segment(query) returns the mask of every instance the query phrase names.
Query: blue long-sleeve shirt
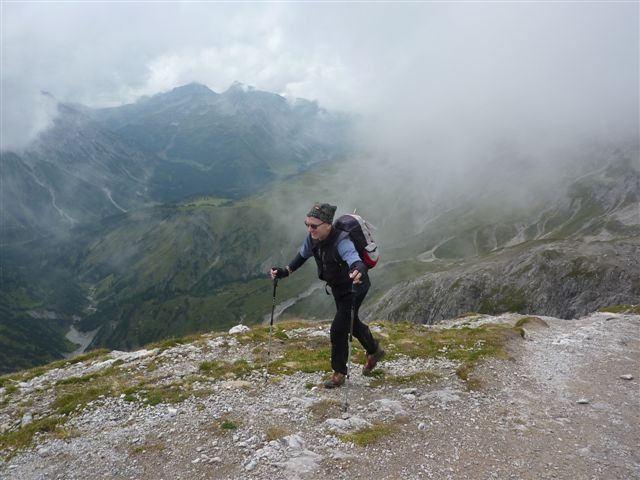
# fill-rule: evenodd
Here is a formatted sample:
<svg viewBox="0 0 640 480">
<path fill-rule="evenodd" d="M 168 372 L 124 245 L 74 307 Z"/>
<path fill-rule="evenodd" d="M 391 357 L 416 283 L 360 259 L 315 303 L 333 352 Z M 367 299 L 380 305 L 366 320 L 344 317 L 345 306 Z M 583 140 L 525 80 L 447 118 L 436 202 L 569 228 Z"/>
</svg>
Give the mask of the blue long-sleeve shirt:
<svg viewBox="0 0 640 480">
<path fill-rule="evenodd" d="M 338 253 L 343 260 L 348 264 L 350 268 L 353 267 L 354 263 L 362 261 L 353 243 L 350 238 L 346 237 L 339 242 L 337 246 Z M 305 260 L 313 256 L 312 246 L 313 246 L 311 235 L 308 234 L 301 248 L 299 253 Z"/>
</svg>

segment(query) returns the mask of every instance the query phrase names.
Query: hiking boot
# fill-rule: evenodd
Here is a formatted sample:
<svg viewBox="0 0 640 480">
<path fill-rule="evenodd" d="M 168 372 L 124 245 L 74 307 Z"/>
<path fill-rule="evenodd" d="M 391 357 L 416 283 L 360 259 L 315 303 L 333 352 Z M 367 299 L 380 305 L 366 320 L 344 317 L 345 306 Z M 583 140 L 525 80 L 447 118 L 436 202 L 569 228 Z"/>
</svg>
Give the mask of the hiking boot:
<svg viewBox="0 0 640 480">
<path fill-rule="evenodd" d="M 330 389 L 336 388 L 339 387 L 344 384 L 345 380 L 345 374 L 337 372 L 334 372 L 332 376 L 327 380 L 324 383 L 324 387 Z"/>
<path fill-rule="evenodd" d="M 379 360 L 383 358 L 385 354 L 384 350 L 378 347 L 378 349 L 372 354 L 367 355 L 367 361 L 362 370 L 362 374 L 365 376 L 371 375 L 373 370 L 376 366 Z"/>
</svg>

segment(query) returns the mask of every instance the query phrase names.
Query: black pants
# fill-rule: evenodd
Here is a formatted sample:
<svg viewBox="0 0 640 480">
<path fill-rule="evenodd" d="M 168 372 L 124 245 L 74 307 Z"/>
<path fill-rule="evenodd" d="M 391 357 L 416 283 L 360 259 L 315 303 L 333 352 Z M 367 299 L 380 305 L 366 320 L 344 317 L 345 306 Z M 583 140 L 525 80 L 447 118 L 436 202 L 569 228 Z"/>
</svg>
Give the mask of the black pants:
<svg viewBox="0 0 640 480">
<path fill-rule="evenodd" d="M 370 282 L 366 275 L 361 284 L 355 284 L 355 300 L 352 293 L 351 285 L 332 287 L 332 292 L 336 305 L 337 310 L 330 331 L 330 336 L 332 348 L 331 362 L 334 372 L 347 373 L 348 347 L 348 337 L 350 330 L 352 300 L 354 300 L 353 306 L 355 307 L 353 329 L 353 334 L 359 341 L 368 354 L 372 354 L 377 350 L 378 342 L 374 339 L 368 326 L 359 320 L 358 314 L 359 308 L 369 290 Z"/>
</svg>

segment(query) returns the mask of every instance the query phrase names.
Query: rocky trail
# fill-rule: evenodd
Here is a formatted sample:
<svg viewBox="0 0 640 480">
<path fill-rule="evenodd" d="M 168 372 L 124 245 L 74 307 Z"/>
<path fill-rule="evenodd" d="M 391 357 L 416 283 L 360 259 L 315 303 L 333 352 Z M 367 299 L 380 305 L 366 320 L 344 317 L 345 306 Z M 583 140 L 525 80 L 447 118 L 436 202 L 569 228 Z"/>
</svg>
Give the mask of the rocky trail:
<svg viewBox="0 0 640 480">
<path fill-rule="evenodd" d="M 257 371 L 242 379 L 202 381 L 203 395 L 193 395 L 179 402 L 149 405 L 120 396 L 98 398 L 69 416 L 63 435 L 37 435 L 32 446 L 0 461 L 1 479 L 326 479 L 640 479 L 640 315 L 597 313 L 573 321 L 540 316 L 524 325 L 524 339 L 517 337 L 508 344 L 510 359 L 488 358 L 480 362 L 467 383 L 456 374 L 458 363 L 447 359 L 397 357 L 380 363 L 385 373 L 415 378 L 402 386 L 363 376 L 355 369 L 348 388 L 349 410 L 344 414 L 345 387 L 332 391 L 319 388 L 323 373 L 299 373 L 267 380 Z M 21 384 L 11 395 L 0 387 L 0 428 L 7 432 L 44 415 L 54 395 L 49 386 L 62 379 L 88 375 L 114 365 L 131 370 L 131 375 L 151 371 L 155 378 L 182 378 L 199 371 L 197 366 L 222 354 L 222 341 L 226 358 L 246 358 L 252 346 L 211 336 L 204 345 L 184 344 L 162 351 L 112 352 L 108 360 L 80 363 L 52 370 Z M 430 328 L 450 328 L 460 324 L 515 323 L 523 316 L 510 314 L 451 320 Z M 327 337 L 327 325 L 297 330 L 296 335 Z M 364 431 L 376 436 L 360 445 Z M 374 326 L 373 330 L 384 337 L 383 327 Z"/>
</svg>

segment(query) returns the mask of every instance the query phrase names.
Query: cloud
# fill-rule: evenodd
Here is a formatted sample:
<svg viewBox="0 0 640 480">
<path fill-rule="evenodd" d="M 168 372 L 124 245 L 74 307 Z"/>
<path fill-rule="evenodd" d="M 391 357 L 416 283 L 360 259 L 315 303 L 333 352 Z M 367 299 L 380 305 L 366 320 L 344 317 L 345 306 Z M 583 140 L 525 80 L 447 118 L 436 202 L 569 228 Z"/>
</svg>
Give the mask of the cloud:
<svg viewBox="0 0 640 480">
<path fill-rule="evenodd" d="M 346 4 L 293 3 L 233 4 L 184 2 L 151 4 L 146 2 L 114 3 L 6 3 L 2 4 L 2 92 L 3 148 L 25 142 L 46 124 L 38 96 L 45 89 L 59 99 L 98 106 L 129 102 L 194 80 L 221 92 L 236 80 L 269 91 L 316 100 L 326 108 L 360 112 L 377 120 L 378 129 L 407 137 L 411 143 L 422 144 L 421 139 L 463 139 L 471 147 L 474 139 L 487 142 L 508 136 L 529 144 L 534 138 L 633 135 L 638 132 L 638 4 L 631 2 L 456 3 Z"/>
</svg>

